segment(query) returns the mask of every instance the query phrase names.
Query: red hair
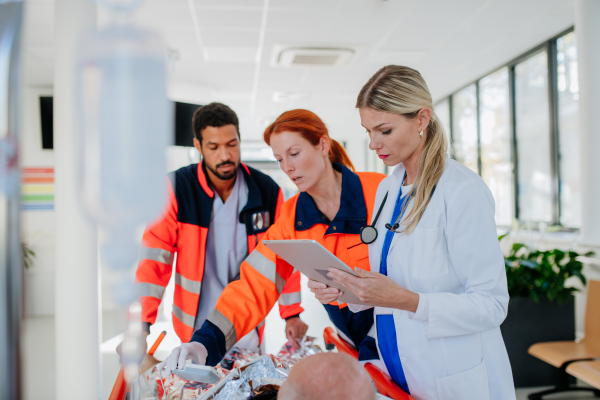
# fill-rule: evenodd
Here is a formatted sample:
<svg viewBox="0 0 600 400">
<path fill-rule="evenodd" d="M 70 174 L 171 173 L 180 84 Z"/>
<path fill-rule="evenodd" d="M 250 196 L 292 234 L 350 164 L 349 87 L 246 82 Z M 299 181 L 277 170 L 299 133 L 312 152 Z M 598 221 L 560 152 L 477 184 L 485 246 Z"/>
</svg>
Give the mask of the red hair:
<svg viewBox="0 0 600 400">
<path fill-rule="evenodd" d="M 272 134 L 277 134 L 285 131 L 298 133 L 305 139 L 315 146 L 319 143 L 321 138 L 325 138 L 330 144 L 329 156 L 332 163 L 341 163 L 354 172 L 354 167 L 344 148 L 340 143 L 329 137 L 328 129 L 320 118 L 312 112 L 304 109 L 294 109 L 296 110 L 287 111 L 280 115 L 264 132 L 264 141 L 270 146 L 270 139 Z"/>
</svg>

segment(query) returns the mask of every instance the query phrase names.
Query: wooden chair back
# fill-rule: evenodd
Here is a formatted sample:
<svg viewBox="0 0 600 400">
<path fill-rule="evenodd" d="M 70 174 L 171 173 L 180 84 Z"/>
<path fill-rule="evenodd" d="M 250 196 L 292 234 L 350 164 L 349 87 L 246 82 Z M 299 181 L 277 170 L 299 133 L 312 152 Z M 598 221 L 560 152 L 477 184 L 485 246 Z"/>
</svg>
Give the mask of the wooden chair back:
<svg viewBox="0 0 600 400">
<path fill-rule="evenodd" d="M 587 300 L 586 304 L 585 323 L 585 341 L 589 343 L 593 343 L 600 346 L 600 281 L 590 280 L 588 283 Z"/>
</svg>

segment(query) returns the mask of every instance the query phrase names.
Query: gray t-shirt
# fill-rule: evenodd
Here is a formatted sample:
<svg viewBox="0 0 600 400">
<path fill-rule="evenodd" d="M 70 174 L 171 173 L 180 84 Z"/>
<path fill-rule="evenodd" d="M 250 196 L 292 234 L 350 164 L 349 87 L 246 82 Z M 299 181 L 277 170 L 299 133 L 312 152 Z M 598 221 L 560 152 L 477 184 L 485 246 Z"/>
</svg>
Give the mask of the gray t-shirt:
<svg viewBox="0 0 600 400">
<path fill-rule="evenodd" d="M 205 265 L 199 302 L 195 325 L 195 330 L 199 329 L 215 306 L 218 299 L 226 285 L 239 278 L 241 264 L 247 256 L 248 250 L 246 229 L 245 225 L 239 222 L 239 214 L 248 201 L 248 187 L 241 168 L 237 172 L 236 182 L 233 189 L 225 204 L 215 190 L 210 224 L 207 237 Z"/>
</svg>

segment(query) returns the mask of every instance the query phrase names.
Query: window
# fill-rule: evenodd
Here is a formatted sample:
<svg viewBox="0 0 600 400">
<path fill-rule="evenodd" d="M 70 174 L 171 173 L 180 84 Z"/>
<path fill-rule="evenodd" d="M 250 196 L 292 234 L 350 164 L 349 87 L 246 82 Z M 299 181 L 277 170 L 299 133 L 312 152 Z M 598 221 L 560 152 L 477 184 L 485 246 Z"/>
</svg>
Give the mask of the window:
<svg viewBox="0 0 600 400">
<path fill-rule="evenodd" d="M 552 180 L 550 136 L 550 117 L 549 113 L 547 51 L 541 51 L 515 66 L 515 107 L 517 152 L 518 162 L 518 215 L 520 220 L 527 221 L 541 221 L 552 222 Z"/>
<path fill-rule="evenodd" d="M 443 127 L 445 131 L 447 136 L 450 137 L 450 109 L 449 98 L 447 97 L 440 101 L 434 105 L 434 110 Z"/>
<path fill-rule="evenodd" d="M 581 225 L 581 212 L 580 171 L 579 156 L 578 101 L 579 96 L 578 77 L 577 52 L 575 33 L 571 32 L 557 40 L 557 75 L 558 97 L 559 160 L 560 194 L 560 223 L 568 227 L 577 227 Z"/>
<path fill-rule="evenodd" d="M 514 199 L 513 190 L 513 167 L 511 159 L 511 142 L 509 104 L 509 77 L 508 68 L 504 68 L 481 79 L 479 83 L 480 119 L 481 175 L 494 196 L 496 208 L 496 221 L 498 225 L 508 226 L 512 224 Z"/>
<path fill-rule="evenodd" d="M 495 198 L 497 225 L 510 226 L 515 217 L 524 222 L 543 222 L 561 225 L 566 228 L 578 228 L 581 224 L 580 140 L 578 123 L 579 95 L 576 35 L 571 29 L 510 62 L 506 66 L 436 103 L 435 109 L 444 127 L 449 126 L 455 159 L 481 175 Z"/>
<path fill-rule="evenodd" d="M 381 159 L 379 159 L 375 151 L 369 150 L 370 139 L 365 139 L 365 163 L 366 167 L 365 171 L 373 172 L 377 172 L 387 174 L 393 172 L 394 167 L 388 169 Z"/>
<path fill-rule="evenodd" d="M 454 157 L 469 168 L 478 173 L 478 149 L 477 126 L 477 107 L 476 86 L 473 84 L 456 93 L 452 98 L 453 112 L 452 119 L 453 123 L 452 130 Z"/>
<path fill-rule="evenodd" d="M 438 118 L 446 134 L 447 140 L 451 141 L 450 134 L 450 102 L 448 96 L 434 105 L 434 111 Z M 451 151 L 450 146 L 448 146 L 449 156 Z"/>
</svg>

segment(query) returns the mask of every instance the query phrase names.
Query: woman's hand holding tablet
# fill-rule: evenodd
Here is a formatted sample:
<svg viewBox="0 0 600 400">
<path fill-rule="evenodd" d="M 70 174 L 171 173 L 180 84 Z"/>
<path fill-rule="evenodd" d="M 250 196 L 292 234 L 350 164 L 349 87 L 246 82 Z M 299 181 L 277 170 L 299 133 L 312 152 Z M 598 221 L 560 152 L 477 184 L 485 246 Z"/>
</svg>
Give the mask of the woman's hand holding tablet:
<svg viewBox="0 0 600 400">
<path fill-rule="evenodd" d="M 347 303 L 365 305 L 370 305 L 363 302 L 352 292 L 329 276 L 329 272 L 332 268 L 351 276 L 358 277 L 354 271 L 328 250 L 315 240 L 263 240 L 262 243 L 277 254 L 281 258 L 305 275 L 312 281 L 316 281 L 329 287 L 329 289 L 323 288 L 326 292 L 329 291 L 333 294 L 335 289 L 340 292 L 333 301 L 337 301 L 341 303 Z M 309 287 L 315 283 L 309 283 Z"/>
</svg>

